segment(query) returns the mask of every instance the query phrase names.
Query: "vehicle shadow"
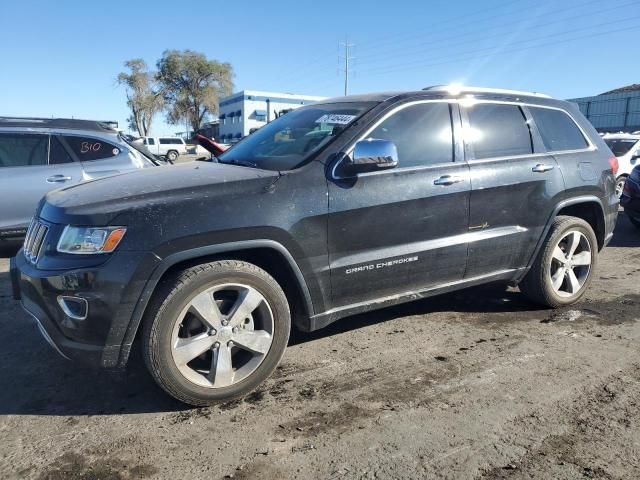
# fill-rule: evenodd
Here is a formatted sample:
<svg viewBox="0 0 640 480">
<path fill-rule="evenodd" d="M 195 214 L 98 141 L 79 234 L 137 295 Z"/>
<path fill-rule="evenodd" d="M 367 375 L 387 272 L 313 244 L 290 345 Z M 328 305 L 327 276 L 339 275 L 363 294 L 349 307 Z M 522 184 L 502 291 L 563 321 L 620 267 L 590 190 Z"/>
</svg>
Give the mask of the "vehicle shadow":
<svg viewBox="0 0 640 480">
<path fill-rule="evenodd" d="M 619 215 L 613 237 L 608 246 L 611 247 L 636 247 L 640 246 L 640 230 L 631 224 L 631 222 L 625 213 L 622 210 Z"/>
<path fill-rule="evenodd" d="M 302 344 L 322 338 L 350 331 L 404 317 L 441 312 L 470 313 L 501 313 L 538 312 L 546 310 L 531 303 L 518 291 L 514 289 L 507 289 L 504 283 L 499 283 L 480 286 L 431 297 L 357 315 L 342 319 L 318 331 L 307 333 L 295 330 L 292 334 L 290 341 L 290 345 Z"/>
</svg>

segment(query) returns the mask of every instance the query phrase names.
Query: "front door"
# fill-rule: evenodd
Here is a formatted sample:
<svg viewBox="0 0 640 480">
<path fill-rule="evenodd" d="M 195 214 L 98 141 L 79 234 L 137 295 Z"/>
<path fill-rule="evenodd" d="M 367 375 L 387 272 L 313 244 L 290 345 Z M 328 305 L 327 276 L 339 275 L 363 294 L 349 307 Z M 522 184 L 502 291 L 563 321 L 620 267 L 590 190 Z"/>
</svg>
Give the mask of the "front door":
<svg viewBox="0 0 640 480">
<path fill-rule="evenodd" d="M 6 237 L 23 235 L 30 220 L 33 215 L 40 200 L 47 192 L 82 180 L 82 169 L 79 163 L 73 162 L 66 152 L 54 137 L 44 134 L 4 132 L 0 134 L 0 234 Z"/>
<path fill-rule="evenodd" d="M 458 108 L 445 102 L 415 101 L 397 107 L 378 121 L 362 138 L 386 139 L 394 142 L 398 150 L 399 164 L 395 169 L 361 174 L 355 178 L 329 181 L 329 249 L 333 308 L 345 307 L 359 302 L 427 289 L 432 286 L 462 280 L 467 254 L 466 236 L 468 224 L 470 184 L 467 165 L 455 147 L 459 126 Z"/>
</svg>

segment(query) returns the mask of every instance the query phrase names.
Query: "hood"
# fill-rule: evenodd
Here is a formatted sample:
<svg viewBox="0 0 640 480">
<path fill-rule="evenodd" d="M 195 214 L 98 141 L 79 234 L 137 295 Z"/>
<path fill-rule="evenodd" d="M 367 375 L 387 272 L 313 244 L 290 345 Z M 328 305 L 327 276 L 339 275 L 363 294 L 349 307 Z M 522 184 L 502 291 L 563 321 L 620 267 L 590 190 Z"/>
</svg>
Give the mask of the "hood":
<svg viewBox="0 0 640 480">
<path fill-rule="evenodd" d="M 215 156 L 219 155 L 229 148 L 224 145 L 217 143 L 210 139 L 200 134 L 196 134 L 195 139 L 199 142 L 197 143 Z"/>
<path fill-rule="evenodd" d="M 53 223 L 83 225 L 106 225 L 122 214 L 135 210 L 148 210 L 161 211 L 165 209 L 185 209 L 184 214 L 188 214 L 187 208 L 198 202 L 211 201 L 225 196 L 231 198 L 237 195 L 245 195 L 253 191 L 261 191 L 280 176 L 277 172 L 217 163 L 192 162 L 184 164 L 136 170 L 131 172 L 90 181 L 53 191 L 47 194 L 41 205 L 40 217 Z"/>
</svg>

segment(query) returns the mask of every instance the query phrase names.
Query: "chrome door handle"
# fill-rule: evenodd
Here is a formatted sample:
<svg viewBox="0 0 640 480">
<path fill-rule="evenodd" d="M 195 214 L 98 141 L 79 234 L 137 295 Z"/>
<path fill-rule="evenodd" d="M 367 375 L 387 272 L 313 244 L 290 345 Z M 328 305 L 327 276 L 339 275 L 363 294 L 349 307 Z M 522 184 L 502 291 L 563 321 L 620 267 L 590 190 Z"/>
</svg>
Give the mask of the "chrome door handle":
<svg viewBox="0 0 640 480">
<path fill-rule="evenodd" d="M 46 181 L 49 183 L 60 183 L 72 180 L 71 176 L 66 176 L 61 174 L 57 174 L 47 178 Z"/>
<path fill-rule="evenodd" d="M 433 181 L 434 185 L 438 185 L 447 186 L 457 183 L 463 182 L 464 178 L 459 176 L 445 175 L 444 175 Z"/>
<path fill-rule="evenodd" d="M 538 164 L 532 168 L 532 172 L 539 173 L 543 173 L 551 170 L 555 167 L 553 165 L 545 164 Z"/>
</svg>

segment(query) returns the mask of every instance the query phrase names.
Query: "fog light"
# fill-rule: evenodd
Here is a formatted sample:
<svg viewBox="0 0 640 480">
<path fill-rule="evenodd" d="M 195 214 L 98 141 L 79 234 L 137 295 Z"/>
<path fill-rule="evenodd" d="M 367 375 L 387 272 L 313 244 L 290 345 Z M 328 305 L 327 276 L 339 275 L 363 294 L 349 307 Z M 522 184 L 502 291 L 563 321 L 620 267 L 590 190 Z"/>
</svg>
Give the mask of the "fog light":
<svg viewBox="0 0 640 480">
<path fill-rule="evenodd" d="M 69 318 L 77 320 L 83 320 L 87 318 L 88 312 L 88 303 L 86 299 L 78 297 L 68 296 L 57 296 L 57 302 L 63 311 Z"/>
</svg>

